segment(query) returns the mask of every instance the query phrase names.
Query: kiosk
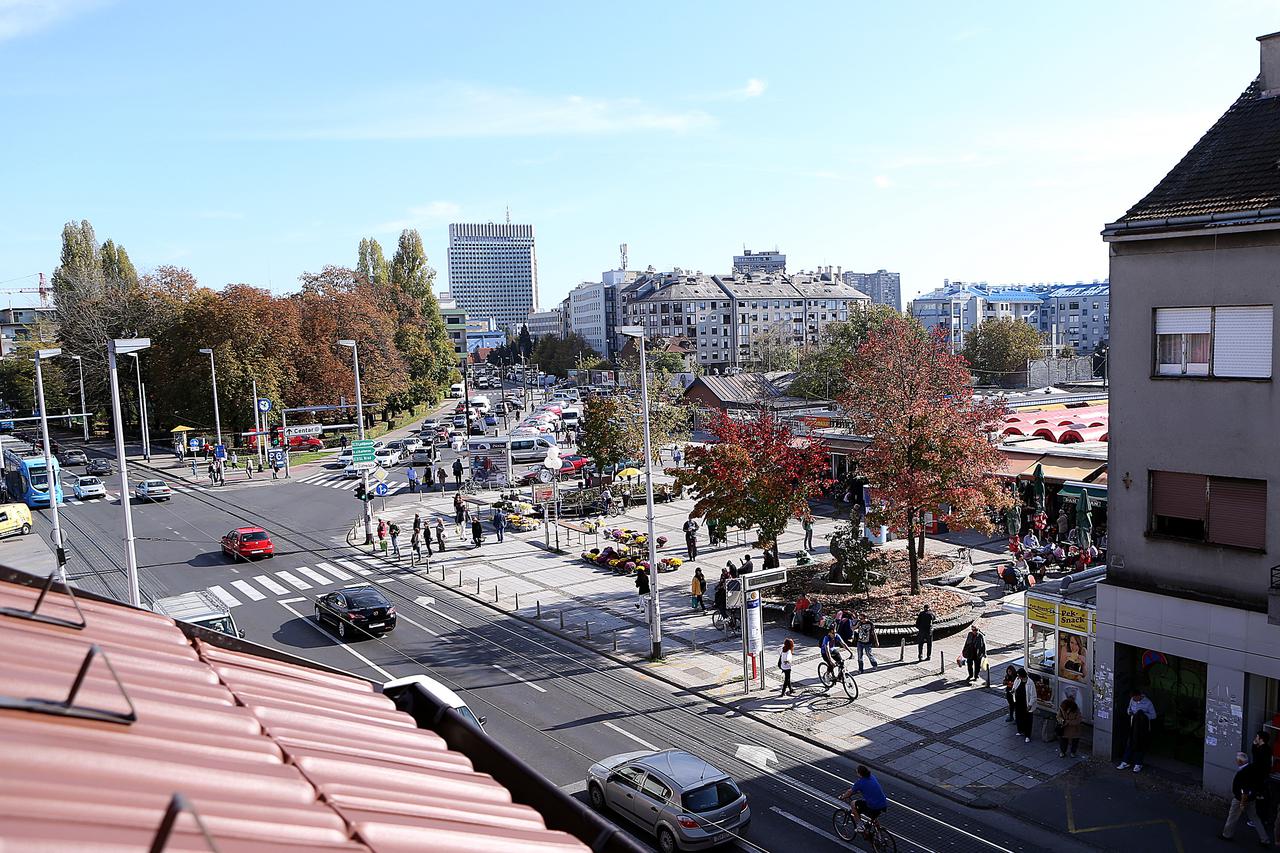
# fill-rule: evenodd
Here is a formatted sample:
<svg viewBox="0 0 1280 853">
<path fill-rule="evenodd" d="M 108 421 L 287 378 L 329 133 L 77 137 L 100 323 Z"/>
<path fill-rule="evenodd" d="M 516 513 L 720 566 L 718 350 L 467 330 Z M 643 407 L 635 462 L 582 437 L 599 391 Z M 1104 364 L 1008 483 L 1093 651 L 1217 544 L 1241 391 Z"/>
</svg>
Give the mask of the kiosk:
<svg viewBox="0 0 1280 853">
<path fill-rule="evenodd" d="M 1037 707 L 1054 713 L 1062 701 L 1070 696 L 1077 702 L 1084 722 L 1093 721 L 1095 698 L 1093 658 L 1096 633 L 1096 584 L 1106 578 L 1105 565 L 1042 583 L 1025 592 L 1024 629 L 1024 658 L 1027 671 L 1034 681 Z"/>
</svg>

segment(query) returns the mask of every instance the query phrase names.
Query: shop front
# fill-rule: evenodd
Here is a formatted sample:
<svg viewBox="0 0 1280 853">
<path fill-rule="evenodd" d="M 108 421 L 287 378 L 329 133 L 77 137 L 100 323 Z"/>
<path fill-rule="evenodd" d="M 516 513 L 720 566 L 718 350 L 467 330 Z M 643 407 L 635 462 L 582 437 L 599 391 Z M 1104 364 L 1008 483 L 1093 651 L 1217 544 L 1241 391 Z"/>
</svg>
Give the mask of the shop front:
<svg viewBox="0 0 1280 853">
<path fill-rule="evenodd" d="M 1066 698 L 1076 701 L 1085 722 L 1092 722 L 1095 708 L 1093 656 L 1096 625 L 1095 584 L 1098 578 L 1073 584 L 1047 583 L 1025 593 L 1024 634 L 1026 668 L 1035 685 L 1036 707 L 1053 713 Z"/>
</svg>

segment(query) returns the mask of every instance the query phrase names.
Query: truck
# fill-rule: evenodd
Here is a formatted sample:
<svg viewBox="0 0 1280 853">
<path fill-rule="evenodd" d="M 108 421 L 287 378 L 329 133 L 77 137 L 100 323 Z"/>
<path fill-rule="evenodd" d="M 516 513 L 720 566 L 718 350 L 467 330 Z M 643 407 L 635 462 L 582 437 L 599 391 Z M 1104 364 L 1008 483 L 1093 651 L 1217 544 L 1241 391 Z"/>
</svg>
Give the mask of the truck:
<svg viewBox="0 0 1280 853">
<path fill-rule="evenodd" d="M 211 591 L 204 589 L 158 599 L 152 603 L 152 610 L 176 620 L 185 622 L 241 639 L 245 636 L 244 631 L 238 627 L 229 609 Z"/>
</svg>

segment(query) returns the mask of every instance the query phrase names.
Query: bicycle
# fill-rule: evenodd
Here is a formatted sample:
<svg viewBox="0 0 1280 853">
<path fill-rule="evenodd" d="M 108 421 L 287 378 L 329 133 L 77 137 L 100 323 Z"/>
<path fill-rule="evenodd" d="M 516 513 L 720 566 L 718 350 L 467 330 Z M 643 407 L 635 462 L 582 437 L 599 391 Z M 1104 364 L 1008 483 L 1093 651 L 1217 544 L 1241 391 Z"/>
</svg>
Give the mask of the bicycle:
<svg viewBox="0 0 1280 853">
<path fill-rule="evenodd" d="M 857 814 L 852 804 L 835 808 L 833 816 L 833 826 L 838 836 L 845 841 L 853 841 L 859 832 L 875 853 L 896 853 L 896 841 L 893 835 L 881 825 L 878 818 L 868 818 Z"/>
<path fill-rule="evenodd" d="M 842 661 L 835 667 L 839 672 L 833 672 L 833 666 L 824 660 L 818 664 L 818 677 L 825 690 L 830 690 L 839 678 L 842 688 L 850 700 L 857 700 L 859 693 L 859 689 L 855 678 Z"/>
<path fill-rule="evenodd" d="M 727 617 L 721 615 L 718 611 L 713 613 L 712 618 L 713 627 L 717 630 L 723 631 L 730 636 L 739 631 L 740 623 L 739 615 L 736 609 L 730 609 L 728 613 Z"/>
</svg>

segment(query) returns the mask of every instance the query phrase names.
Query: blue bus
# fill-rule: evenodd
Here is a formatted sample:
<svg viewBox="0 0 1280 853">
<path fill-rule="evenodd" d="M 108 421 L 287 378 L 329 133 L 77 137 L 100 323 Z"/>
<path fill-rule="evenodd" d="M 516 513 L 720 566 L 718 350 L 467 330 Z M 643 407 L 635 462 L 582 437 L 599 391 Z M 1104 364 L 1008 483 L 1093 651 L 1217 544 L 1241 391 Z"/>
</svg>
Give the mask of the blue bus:
<svg viewBox="0 0 1280 853">
<path fill-rule="evenodd" d="M 32 507 L 49 507 L 48 479 L 43 456 L 21 456 L 13 450 L 4 450 L 4 484 L 11 501 L 21 501 Z M 60 506 L 63 502 L 63 493 L 60 481 L 60 469 L 57 459 L 53 458 L 54 495 Z"/>
</svg>

